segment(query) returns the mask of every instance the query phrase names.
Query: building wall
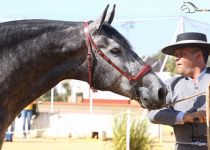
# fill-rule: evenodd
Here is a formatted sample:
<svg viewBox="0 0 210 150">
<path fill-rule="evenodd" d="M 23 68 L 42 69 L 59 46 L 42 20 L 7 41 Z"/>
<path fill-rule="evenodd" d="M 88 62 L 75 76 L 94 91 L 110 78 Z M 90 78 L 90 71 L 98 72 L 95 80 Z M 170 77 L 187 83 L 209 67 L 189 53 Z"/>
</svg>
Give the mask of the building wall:
<svg viewBox="0 0 210 150">
<path fill-rule="evenodd" d="M 33 120 L 31 135 L 33 137 L 69 137 L 78 138 L 91 137 L 93 132 L 98 132 L 100 138 L 106 135 L 107 139 L 112 137 L 112 130 L 113 116 L 123 114 L 130 110 L 134 113 L 140 114 L 141 118 L 143 116 L 145 117 L 147 113 L 147 110 L 141 108 L 139 103 L 126 97 L 107 91 L 101 91 L 93 92 L 93 103 L 92 108 L 90 107 L 89 94 L 89 85 L 85 82 L 74 80 L 70 80 L 70 85 L 74 87 L 72 95 L 76 97 L 74 100 L 71 96 L 71 101 L 65 102 L 53 102 L 52 106 L 50 102 L 46 102 L 39 104 L 40 115 L 37 119 Z M 16 125 L 15 136 L 22 137 L 22 119 L 17 117 L 16 121 Z M 151 132 L 155 135 L 159 134 L 159 126 L 153 125 L 151 124 L 150 128 Z M 83 93 L 82 102 L 78 103 L 76 95 L 79 91 Z"/>
<path fill-rule="evenodd" d="M 31 135 L 31 137 L 43 137 L 60 138 L 58 137 L 66 138 L 70 137 L 75 138 L 88 138 L 92 137 L 93 132 L 97 132 L 100 139 L 112 138 L 112 132 L 113 118 L 116 116 L 123 115 L 129 110 L 140 117 L 147 117 L 147 109 L 141 109 L 139 105 L 135 104 L 135 105 L 130 104 L 124 105 L 95 105 L 93 108 L 92 113 L 89 113 L 89 105 L 69 105 L 64 104 L 60 105 L 55 105 L 53 113 L 49 113 L 50 106 L 45 104 L 39 104 L 40 114 L 37 119 L 33 120 Z M 16 118 L 16 122 L 15 137 L 22 137 L 22 118 Z M 158 133 L 159 127 L 153 124 L 151 124 L 149 128 L 154 136 L 158 136 L 159 132 Z"/>
</svg>

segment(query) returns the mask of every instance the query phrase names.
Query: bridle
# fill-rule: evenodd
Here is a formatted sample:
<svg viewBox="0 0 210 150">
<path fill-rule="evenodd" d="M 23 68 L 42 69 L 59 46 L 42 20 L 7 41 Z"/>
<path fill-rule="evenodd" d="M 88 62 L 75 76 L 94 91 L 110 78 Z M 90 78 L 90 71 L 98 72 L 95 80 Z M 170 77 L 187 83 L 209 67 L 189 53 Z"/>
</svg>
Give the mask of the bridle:
<svg viewBox="0 0 210 150">
<path fill-rule="evenodd" d="M 147 64 L 145 64 L 141 70 L 134 76 L 135 75 L 130 75 L 128 74 L 117 66 L 102 52 L 97 46 L 93 40 L 89 32 L 89 30 L 88 26 L 89 26 L 88 22 L 84 22 L 84 30 L 86 38 L 86 44 L 88 48 L 88 81 L 91 88 L 93 88 L 92 81 L 92 59 L 91 61 L 92 55 L 92 47 L 94 47 L 94 48 L 99 55 L 109 64 L 113 67 L 120 73 L 130 81 L 136 81 L 143 77 L 143 76 L 151 70 L 151 66 Z"/>
</svg>

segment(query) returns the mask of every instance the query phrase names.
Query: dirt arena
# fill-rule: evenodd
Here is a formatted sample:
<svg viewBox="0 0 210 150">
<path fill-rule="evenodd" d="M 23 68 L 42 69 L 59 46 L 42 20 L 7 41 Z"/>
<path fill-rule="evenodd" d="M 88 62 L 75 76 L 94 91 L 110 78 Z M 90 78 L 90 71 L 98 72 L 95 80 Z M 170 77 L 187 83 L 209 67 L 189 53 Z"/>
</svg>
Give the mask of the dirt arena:
<svg viewBox="0 0 210 150">
<path fill-rule="evenodd" d="M 111 150 L 111 142 L 109 141 L 103 141 L 95 139 L 63 139 L 37 138 L 34 138 L 30 139 L 14 139 L 14 141 L 12 142 L 4 142 L 2 150 L 44 150 Z"/>
<path fill-rule="evenodd" d="M 113 148 L 111 140 L 103 141 L 99 139 L 88 138 L 84 139 L 66 138 L 33 138 L 25 139 L 17 137 L 15 137 L 13 142 L 4 142 L 2 149 L 3 150 L 113 150 Z M 163 132 L 162 143 L 156 141 L 153 150 L 174 150 L 174 135 L 171 134 L 172 130 L 172 129 L 166 126 L 162 128 Z M 102 105 L 95 105 L 94 108 L 94 112 L 97 113 L 103 113 L 105 112 L 109 114 L 113 112 L 113 110 L 123 112 L 127 110 L 129 108 L 135 112 L 139 112 L 140 111 L 139 107 L 135 106 L 135 107 L 122 106 L 114 105 L 115 106 L 106 105 L 100 106 Z M 87 113 L 89 112 L 89 106 L 87 105 L 68 105 L 64 104 L 66 105 L 57 105 L 53 108 L 56 110 L 54 111 L 59 110 L 62 112 L 70 112 L 70 111 L 74 113 L 78 111 L 80 112 Z M 51 106 L 42 104 L 39 108 L 41 112 L 50 112 L 49 108 Z"/>
<path fill-rule="evenodd" d="M 110 140 L 106 141 L 103 141 L 95 139 L 72 139 L 70 138 L 62 139 L 38 138 L 31 138 L 29 139 L 14 139 L 14 141 L 12 142 L 5 142 L 3 145 L 3 146 L 2 150 L 48 150 L 113 150 L 111 141 Z M 174 144 L 174 142 L 166 141 L 162 143 L 155 143 L 154 148 L 154 150 L 173 150 Z"/>
</svg>

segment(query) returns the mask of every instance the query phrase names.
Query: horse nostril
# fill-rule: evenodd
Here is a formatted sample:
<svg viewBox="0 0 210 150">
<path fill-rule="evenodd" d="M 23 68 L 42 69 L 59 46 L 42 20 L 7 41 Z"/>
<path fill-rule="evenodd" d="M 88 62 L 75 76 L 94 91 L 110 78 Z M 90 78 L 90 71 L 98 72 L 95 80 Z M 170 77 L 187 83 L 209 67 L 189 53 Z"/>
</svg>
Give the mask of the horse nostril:
<svg viewBox="0 0 210 150">
<path fill-rule="evenodd" d="M 158 91 L 158 99 L 161 100 L 165 100 L 165 99 L 167 92 L 164 88 L 160 88 Z"/>
</svg>

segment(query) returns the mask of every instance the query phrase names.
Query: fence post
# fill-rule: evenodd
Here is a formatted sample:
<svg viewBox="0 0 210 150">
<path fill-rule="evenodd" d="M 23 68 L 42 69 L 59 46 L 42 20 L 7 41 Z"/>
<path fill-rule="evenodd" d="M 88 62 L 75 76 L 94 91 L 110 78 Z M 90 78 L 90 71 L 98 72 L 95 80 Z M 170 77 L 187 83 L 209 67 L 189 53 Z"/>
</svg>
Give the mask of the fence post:
<svg viewBox="0 0 210 150">
<path fill-rule="evenodd" d="M 52 114 L 54 111 L 54 88 L 55 87 L 51 88 L 51 103 L 50 110 Z"/>
<path fill-rule="evenodd" d="M 92 114 L 93 108 L 93 96 L 92 98 L 93 94 L 93 90 L 90 86 L 89 88 L 89 103 L 90 101 L 89 105 L 90 105 L 89 109 L 89 113 Z"/>
<path fill-rule="evenodd" d="M 130 150 L 130 125 L 131 118 L 130 114 L 131 116 L 131 111 L 129 110 L 127 110 L 127 116 L 126 129 L 126 150 Z"/>
<path fill-rule="evenodd" d="M 207 88 L 206 95 L 206 116 L 207 130 L 207 136 L 208 146 L 208 150 L 210 150 L 210 109 L 209 111 L 210 107 L 210 100 L 209 102 L 210 98 L 210 83 L 209 83 Z"/>
</svg>

